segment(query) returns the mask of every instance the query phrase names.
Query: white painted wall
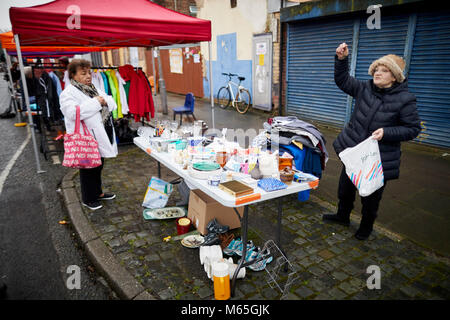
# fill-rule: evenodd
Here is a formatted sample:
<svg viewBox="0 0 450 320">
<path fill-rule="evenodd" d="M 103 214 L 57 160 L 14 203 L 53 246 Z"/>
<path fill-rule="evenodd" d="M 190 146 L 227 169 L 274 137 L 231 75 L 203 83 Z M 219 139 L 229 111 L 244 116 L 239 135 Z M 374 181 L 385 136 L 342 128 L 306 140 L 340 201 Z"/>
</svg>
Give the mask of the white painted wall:
<svg viewBox="0 0 450 320">
<path fill-rule="evenodd" d="M 212 24 L 212 60 L 217 60 L 216 39 L 217 35 L 236 33 L 237 43 L 237 60 L 252 60 L 252 39 L 254 34 L 265 33 L 267 17 L 267 0 L 238 0 L 236 8 L 231 8 L 229 0 L 203 0 L 203 6 L 199 6 L 198 18 L 210 20 Z M 208 47 L 207 43 L 202 42 L 200 47 L 205 60 L 209 60 Z"/>
</svg>

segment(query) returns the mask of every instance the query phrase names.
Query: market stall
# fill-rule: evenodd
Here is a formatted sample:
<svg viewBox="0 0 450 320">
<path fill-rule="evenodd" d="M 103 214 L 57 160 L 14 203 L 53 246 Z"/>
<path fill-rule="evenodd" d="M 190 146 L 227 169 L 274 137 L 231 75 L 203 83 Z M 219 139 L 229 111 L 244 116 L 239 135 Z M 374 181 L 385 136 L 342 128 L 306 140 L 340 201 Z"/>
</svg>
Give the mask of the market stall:
<svg viewBox="0 0 450 320">
<path fill-rule="evenodd" d="M 190 187 L 190 195 L 188 215 L 189 221 L 204 237 L 198 236 L 199 245 L 211 246 L 213 237 L 209 225 L 217 218 L 221 224 L 231 228 L 241 227 L 241 243 L 248 244 L 248 222 L 249 206 L 264 201 L 277 201 L 278 220 L 275 243 L 271 239 L 265 243 L 261 254 L 256 254 L 249 249 L 250 257 L 247 253 L 247 246 L 243 245 L 241 256 L 246 258 L 240 260 L 229 275 L 231 280 L 231 296 L 234 292 L 237 278 L 246 267 L 259 271 L 264 270 L 267 263 L 275 259 L 274 250 L 280 251 L 279 258 L 285 261 L 279 265 L 290 264 L 281 242 L 283 199 L 290 194 L 299 194 L 299 201 L 305 201 L 304 193 L 318 187 L 319 178 L 309 172 L 321 175 L 321 163 L 325 164 L 328 158 L 323 137 L 315 127 L 293 117 L 277 117 L 264 124 L 266 131 L 255 137 L 248 148 L 244 148 L 237 143 L 226 140 L 226 128 L 220 137 L 213 137 L 203 134 L 200 121 L 196 121 L 193 127 L 187 126 L 177 128 L 169 123 L 164 127 L 153 130 L 142 128 L 138 131 L 139 137 L 134 138 L 134 143 L 158 163 L 158 177 L 161 177 L 160 164 L 178 175 Z M 162 199 L 160 194 L 166 193 L 166 198 L 170 197 L 171 184 L 159 180 L 160 190 L 154 183 L 152 177 L 142 206 L 158 209 L 166 205 L 155 198 Z M 236 225 L 230 217 L 235 215 L 224 208 L 232 208 L 239 220 Z M 225 241 L 223 252 L 232 251 L 233 244 Z M 155 211 L 145 209 L 143 217 L 152 216 Z M 223 261 L 220 249 L 213 261 Z M 315 152 L 315 156 L 306 156 L 310 152 Z M 147 195 L 152 193 L 155 195 L 147 199 Z M 320 168 L 311 164 L 318 163 Z M 200 261 L 203 253 L 200 249 Z M 287 288 L 281 290 L 286 293 Z M 292 272 L 289 276 L 296 274 Z"/>
<path fill-rule="evenodd" d="M 87 48 L 94 47 L 114 46 L 121 47 L 152 47 L 164 45 L 206 41 L 211 42 L 211 22 L 181 14 L 165 8 L 146 0 L 136 0 L 124 2 L 119 0 L 103 0 L 99 1 L 81 0 L 57 0 L 46 4 L 31 7 L 21 8 L 14 7 L 10 8 L 10 15 L 21 71 L 22 79 L 25 83 L 22 58 L 21 45 L 28 46 L 83 46 Z M 32 135 L 34 145 L 38 172 L 42 172 L 38 156 L 34 131 Z M 26 86 L 24 90 L 26 103 L 28 103 L 28 92 Z M 213 99 L 211 90 L 211 104 L 213 108 Z"/>
</svg>

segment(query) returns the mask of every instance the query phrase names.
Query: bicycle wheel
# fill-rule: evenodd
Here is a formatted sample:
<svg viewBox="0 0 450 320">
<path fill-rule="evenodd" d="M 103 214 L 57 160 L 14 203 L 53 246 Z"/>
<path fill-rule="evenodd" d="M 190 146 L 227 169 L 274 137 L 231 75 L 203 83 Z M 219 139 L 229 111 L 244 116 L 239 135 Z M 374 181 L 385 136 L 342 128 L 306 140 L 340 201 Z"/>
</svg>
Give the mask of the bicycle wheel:
<svg viewBox="0 0 450 320">
<path fill-rule="evenodd" d="M 221 87 L 218 92 L 217 97 L 217 101 L 220 107 L 223 109 L 227 108 L 230 105 L 231 101 L 231 96 L 229 91 L 227 87 Z"/>
<path fill-rule="evenodd" d="M 247 112 L 251 103 L 251 99 L 249 91 L 246 89 L 242 89 L 238 94 L 238 95 L 236 98 L 236 107 L 238 112 L 242 114 L 243 114 Z"/>
</svg>

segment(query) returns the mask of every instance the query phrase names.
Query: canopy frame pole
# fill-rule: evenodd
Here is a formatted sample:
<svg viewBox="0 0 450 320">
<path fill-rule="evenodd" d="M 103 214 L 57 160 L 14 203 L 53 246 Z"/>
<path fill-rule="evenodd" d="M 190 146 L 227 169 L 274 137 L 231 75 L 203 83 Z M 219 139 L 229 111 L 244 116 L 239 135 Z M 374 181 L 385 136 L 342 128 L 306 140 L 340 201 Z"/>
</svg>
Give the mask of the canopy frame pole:
<svg viewBox="0 0 450 320">
<path fill-rule="evenodd" d="M 38 150 L 36 141 L 35 132 L 35 126 L 33 122 L 31 109 L 30 106 L 29 97 L 26 79 L 24 71 L 24 67 L 21 50 L 19 38 L 19 34 L 14 34 L 14 39 L 15 39 L 17 55 L 19 63 L 20 70 L 22 83 L 22 87 L 24 95 L 25 103 L 26 104 L 29 122 L 29 130 L 31 131 L 31 135 L 32 139 L 34 152 L 36 161 L 37 171 L 38 174 L 46 172 L 41 169 L 41 167 Z"/>
<path fill-rule="evenodd" d="M 20 111 L 19 113 L 19 109 L 17 105 L 16 95 L 16 91 L 14 87 L 14 83 L 12 77 L 11 70 L 12 64 L 11 66 L 11 61 L 10 57 L 5 48 L 3 48 L 3 50 L 5 57 L 7 65 L 7 69 L 9 80 L 9 85 L 11 86 L 11 90 L 12 94 L 11 99 L 13 100 L 13 104 L 15 109 L 14 111 L 18 114 L 19 122 L 22 122 L 22 116 Z"/>
<path fill-rule="evenodd" d="M 212 113 L 212 123 L 213 131 L 215 128 L 215 123 L 214 106 L 213 87 L 212 68 L 212 58 L 211 41 L 208 42 L 209 62 L 209 76 L 210 94 L 210 98 Z"/>
<path fill-rule="evenodd" d="M 156 77 L 155 58 L 155 50 L 153 46 L 151 50 L 152 59 L 153 77 L 153 90 L 154 96 L 155 114 L 155 128 L 158 121 L 158 112 L 157 95 L 156 84 L 157 82 Z"/>
<path fill-rule="evenodd" d="M 168 112 L 167 99 L 167 95 L 164 77 L 163 76 L 162 62 L 161 61 L 160 49 L 158 46 L 157 50 L 158 60 L 159 80 L 159 84 L 160 96 L 162 108 L 162 114 L 167 116 Z"/>
</svg>

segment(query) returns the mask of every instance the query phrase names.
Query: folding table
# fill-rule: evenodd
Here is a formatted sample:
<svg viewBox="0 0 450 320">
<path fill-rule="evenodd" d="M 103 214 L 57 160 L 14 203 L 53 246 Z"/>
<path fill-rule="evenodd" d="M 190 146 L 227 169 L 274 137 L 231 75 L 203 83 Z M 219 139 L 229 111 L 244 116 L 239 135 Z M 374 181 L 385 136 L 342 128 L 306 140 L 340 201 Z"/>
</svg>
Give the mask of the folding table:
<svg viewBox="0 0 450 320">
<path fill-rule="evenodd" d="M 158 162 L 158 174 L 160 174 L 160 163 L 188 182 L 189 185 L 199 189 L 226 207 L 233 207 L 241 222 L 241 238 L 244 244 L 242 254 L 243 259 L 239 262 L 238 266 L 231 280 L 231 295 L 234 296 L 235 286 L 236 279 L 240 269 L 262 260 L 268 257 L 263 257 L 259 259 L 247 262 L 245 260 L 247 251 L 248 225 L 248 206 L 260 202 L 269 200 L 278 199 L 278 219 L 276 239 L 277 246 L 281 249 L 281 235 L 282 201 L 282 197 L 310 189 L 314 189 L 318 187 L 319 179 L 307 182 L 292 182 L 286 189 L 269 192 L 267 192 L 257 187 L 254 194 L 237 198 L 224 191 L 219 188 L 208 185 L 207 180 L 202 180 L 194 178 L 189 175 L 188 170 L 183 170 L 181 165 L 175 163 L 167 152 L 161 152 L 151 149 L 149 139 L 144 137 L 135 137 L 134 144 L 144 151 Z M 242 219 L 235 208 L 244 206 L 244 210 Z"/>
</svg>

